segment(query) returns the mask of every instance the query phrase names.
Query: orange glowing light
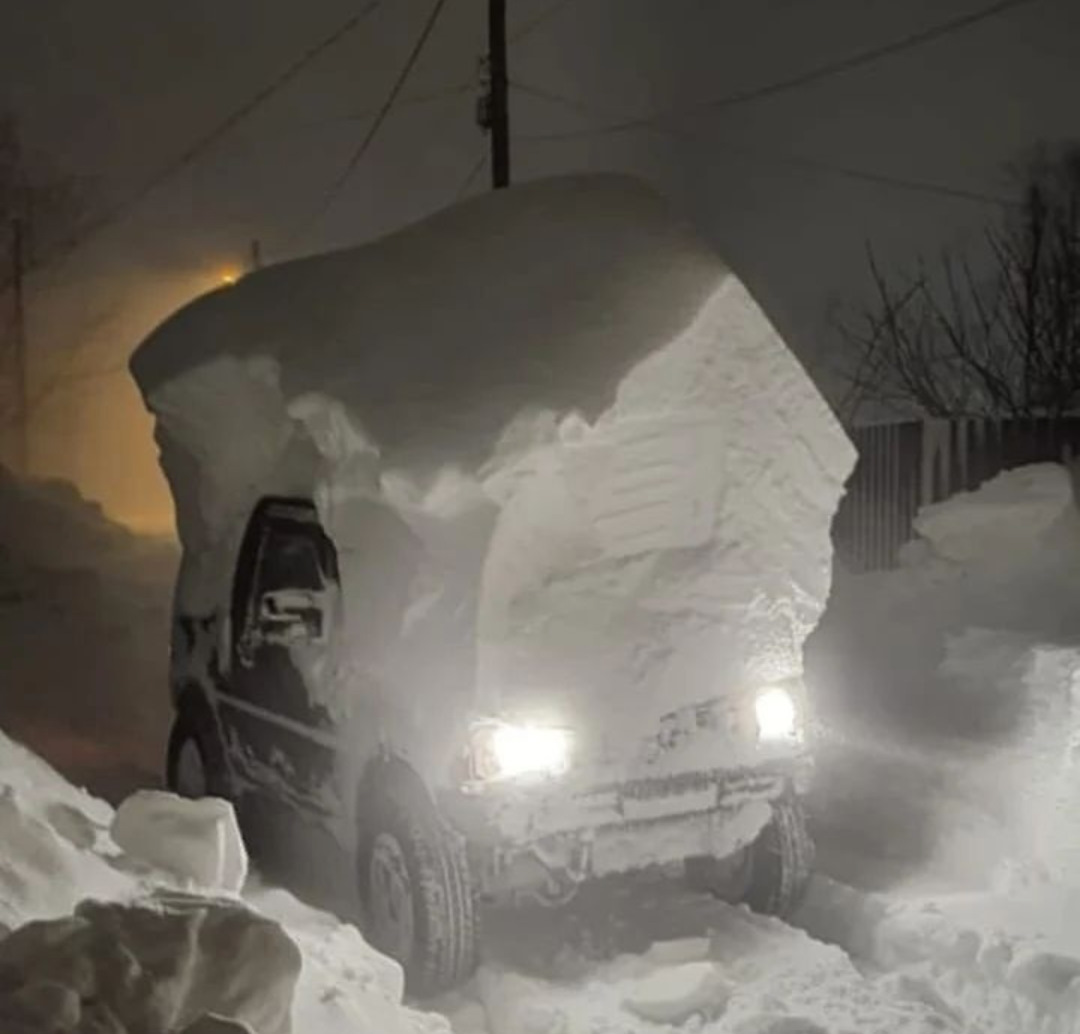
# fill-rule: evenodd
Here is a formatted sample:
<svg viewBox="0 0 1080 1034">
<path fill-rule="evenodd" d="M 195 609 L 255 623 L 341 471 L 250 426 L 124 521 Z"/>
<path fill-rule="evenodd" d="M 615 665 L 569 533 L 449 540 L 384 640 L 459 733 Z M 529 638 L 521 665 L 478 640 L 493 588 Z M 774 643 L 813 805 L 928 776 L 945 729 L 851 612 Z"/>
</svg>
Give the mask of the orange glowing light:
<svg viewBox="0 0 1080 1034">
<path fill-rule="evenodd" d="M 223 270 L 219 275 L 219 283 L 223 286 L 232 286 L 239 282 L 239 274 L 232 270 Z"/>
</svg>

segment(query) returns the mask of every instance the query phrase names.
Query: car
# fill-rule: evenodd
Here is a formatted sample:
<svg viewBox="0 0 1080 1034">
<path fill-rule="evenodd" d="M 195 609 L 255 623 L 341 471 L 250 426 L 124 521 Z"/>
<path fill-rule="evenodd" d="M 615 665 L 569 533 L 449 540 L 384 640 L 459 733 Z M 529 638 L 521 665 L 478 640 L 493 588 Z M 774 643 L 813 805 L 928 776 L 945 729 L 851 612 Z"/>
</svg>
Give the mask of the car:
<svg viewBox="0 0 1080 1034">
<path fill-rule="evenodd" d="M 656 871 L 781 916 L 796 908 L 811 876 L 813 849 L 803 806 L 812 765 L 802 651 L 828 600 L 832 567 L 831 524 L 856 455 L 835 415 L 740 278 L 650 185 L 623 176 L 588 174 L 542 179 L 464 201 L 372 242 L 263 267 L 180 308 L 135 350 L 130 367 L 151 415 L 183 549 L 175 596 L 170 681 L 177 714 L 168 753 L 168 785 L 179 793 L 230 798 L 255 853 L 263 832 L 295 831 L 286 846 L 311 853 L 327 842 L 352 863 L 366 938 L 402 964 L 410 993 L 427 996 L 466 980 L 475 967 L 485 904 L 531 897 L 558 907 L 594 881 Z"/>
<path fill-rule="evenodd" d="M 339 574 L 339 550 L 312 499 L 268 496 L 255 503 L 229 576 L 217 580 L 226 596 L 208 610 L 187 606 L 182 569 L 170 665 L 176 716 L 168 747 L 167 784 L 176 794 L 272 803 L 276 809 L 337 830 L 354 858 L 366 934 L 375 946 L 402 963 L 409 992 L 424 997 L 468 979 L 477 964 L 479 905 L 526 894 L 552 904 L 565 903 L 588 880 L 654 866 L 681 867 L 694 884 L 767 913 L 787 915 L 800 903 L 814 857 L 802 803 L 811 767 L 804 734 L 807 701 L 799 683 L 724 688 L 716 695 L 665 715 L 653 734 L 642 741 L 634 769 L 605 760 L 602 730 L 561 725 L 511 713 L 492 712 L 480 693 L 446 693 L 441 750 L 414 735 L 377 673 L 384 660 L 378 634 L 372 635 L 369 670 L 336 670 L 349 611 L 368 604 Z M 382 568 L 371 575 L 370 594 L 383 597 L 395 570 L 423 571 L 424 546 L 389 508 L 372 502 L 366 515 Z M 335 679 L 355 698 L 348 718 L 339 712 Z M 449 615 L 443 625 L 447 637 L 458 633 Z"/>
</svg>

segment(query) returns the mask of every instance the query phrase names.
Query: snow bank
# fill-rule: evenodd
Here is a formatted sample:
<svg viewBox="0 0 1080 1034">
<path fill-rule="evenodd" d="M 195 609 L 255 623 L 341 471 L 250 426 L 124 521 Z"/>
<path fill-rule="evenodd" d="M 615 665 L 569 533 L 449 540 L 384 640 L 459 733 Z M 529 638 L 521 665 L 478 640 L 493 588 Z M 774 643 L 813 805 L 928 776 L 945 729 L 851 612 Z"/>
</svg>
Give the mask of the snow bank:
<svg viewBox="0 0 1080 1034">
<path fill-rule="evenodd" d="M 0 732 L 0 927 L 11 929 L 33 920 L 57 918 L 69 914 L 83 897 L 121 898 L 135 891 L 132 881 L 109 864 L 111 849 L 108 837 L 111 808 L 69 785 L 45 763 Z"/>
<path fill-rule="evenodd" d="M 476 199 L 366 247 L 269 268 L 190 305 L 164 324 L 138 349 L 131 367 L 153 414 L 185 548 L 180 600 L 197 614 L 222 608 L 242 528 L 257 498 L 270 494 L 313 497 L 336 544 L 349 601 L 365 600 L 372 580 L 382 586 L 378 615 L 366 602 L 342 639 L 415 697 L 426 683 L 476 687 L 493 708 L 555 711 L 585 727 L 602 721 L 611 742 L 638 740 L 663 712 L 707 699 L 725 687 L 799 674 L 803 639 L 819 618 L 831 581 L 829 524 L 854 458 L 850 445 L 810 381 L 742 284 L 643 185 L 601 175 L 545 181 Z M 475 612 L 467 649 L 433 648 L 432 616 Z M 427 721 L 433 746 L 447 742 L 446 705 L 399 696 L 408 721 Z M 424 543 L 430 563 L 410 581 L 389 559 L 406 527 Z M 320 702 L 340 718 L 349 712 L 350 656 Z"/>
<path fill-rule="evenodd" d="M 820 746 L 815 806 L 826 841 L 823 858 L 837 845 L 865 860 L 877 857 L 882 879 L 927 878 L 917 870 L 929 864 L 939 878 L 987 888 L 1003 877 L 1003 864 L 1018 879 L 1024 870 L 1075 868 L 1069 841 L 1080 829 L 1061 793 L 1074 777 L 1070 748 L 1080 728 L 1073 687 L 1080 633 L 1080 516 L 1073 501 L 1070 475 L 1062 465 L 1042 464 L 1006 472 L 976 490 L 923 510 L 915 522 L 921 536 L 905 548 L 901 569 L 838 578 L 826 618 L 809 647 L 813 689 L 827 735 Z M 842 859 L 834 871 L 848 878 L 864 878 L 868 867 Z"/>
<path fill-rule="evenodd" d="M 67 484 L 19 481 L 0 467 L 0 656 L 4 657 L 0 707 L 0 725 L 59 767 L 69 778 L 116 799 L 134 784 L 149 782 L 161 769 L 168 729 L 167 662 L 170 586 L 178 556 L 173 543 L 139 538 L 112 522 Z"/>
<path fill-rule="evenodd" d="M 841 946 L 865 962 L 888 973 L 883 983 L 897 994 L 925 1001 L 955 1025 L 949 1029 L 976 1030 L 984 1034 L 1062 1034 L 1074 1030 L 1080 1015 L 1080 938 L 1076 918 L 1080 911 L 1078 891 L 1047 884 L 1006 894 L 968 893 L 909 899 L 868 896 L 825 880 L 817 880 L 811 890 L 809 906 L 798 918 L 813 935 Z"/>
<path fill-rule="evenodd" d="M 939 557 L 969 566 L 999 562 L 1006 556 L 1011 564 L 1032 560 L 1033 555 L 1046 548 L 1047 543 L 1074 509 L 1073 487 L 1066 468 L 1056 464 L 1038 464 L 1003 472 L 973 492 L 960 493 L 943 502 L 924 507 L 914 519 L 914 529 L 922 542 L 928 544 Z"/>
<path fill-rule="evenodd" d="M 1000 864 L 994 874 L 998 881 L 1014 887 L 1031 879 L 1080 882 L 1080 660 L 1080 641 L 1073 645 L 1041 642 L 1033 636 L 995 629 L 973 628 L 947 638 L 945 659 L 940 668 L 941 681 L 982 709 L 996 708 L 1004 717 L 996 723 L 1008 730 L 992 749 L 970 758 L 962 779 L 970 797 L 993 803 L 988 810 L 989 823 L 948 836 L 942 852 L 960 853 L 956 866 L 964 866 L 964 856 L 984 856 L 991 845 Z"/>
<path fill-rule="evenodd" d="M 29 1030 L 72 1031 L 105 1030 L 178 1032 L 206 1014 L 223 1015 L 246 1024 L 259 1034 L 290 1034 L 293 994 L 302 964 L 301 953 L 282 927 L 238 903 L 172 896 L 131 904 L 85 902 L 70 918 L 27 924 L 0 942 L 0 1016 Z"/>
<path fill-rule="evenodd" d="M 255 888 L 247 901 L 228 894 L 240 877 L 231 810 L 224 802 L 180 802 L 167 795 L 141 795 L 115 815 L 109 806 L 72 787 L 34 755 L 0 734 L 0 1028 L 7 1034 L 83 1034 L 94 1029 L 119 1034 L 210 1034 L 236 1031 L 238 1022 L 255 1034 L 446 1034 L 447 1021 L 402 1007 L 402 969 L 369 947 L 355 928 L 305 906 L 284 892 Z M 110 828 L 137 853 L 127 854 L 110 838 Z M 213 893 L 195 893 L 197 883 L 206 884 Z"/>
</svg>

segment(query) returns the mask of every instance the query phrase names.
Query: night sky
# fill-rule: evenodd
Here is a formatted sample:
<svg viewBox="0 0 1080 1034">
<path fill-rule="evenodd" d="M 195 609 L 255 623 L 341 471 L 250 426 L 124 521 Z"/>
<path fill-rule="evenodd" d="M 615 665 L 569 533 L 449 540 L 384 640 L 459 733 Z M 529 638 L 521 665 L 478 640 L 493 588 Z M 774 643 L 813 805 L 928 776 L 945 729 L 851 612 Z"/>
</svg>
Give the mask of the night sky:
<svg viewBox="0 0 1080 1034">
<path fill-rule="evenodd" d="M 981 0 L 509 0 L 511 101 L 515 178 L 586 169 L 629 170 L 653 180 L 706 232 L 826 388 L 836 348 L 825 319 L 829 306 L 866 288 L 864 245 L 869 239 L 889 264 L 972 239 L 997 207 L 949 191 L 1006 199 L 1015 194 L 1005 169 L 1035 144 L 1080 138 L 1079 5 L 1072 0 L 1032 0 L 938 39 L 802 85 L 716 108 L 707 103 L 786 80 L 992 6 Z M 88 372 L 117 365 L 156 320 L 246 261 L 250 239 L 260 238 L 268 261 L 359 242 L 448 204 L 464 190 L 486 190 L 486 169 L 469 180 L 485 147 L 474 120 L 478 58 L 485 45 L 485 0 L 449 0 L 399 103 L 365 158 L 328 208 L 327 195 L 397 75 L 431 7 L 429 0 L 384 0 L 353 30 L 240 125 L 63 263 L 33 278 L 31 322 L 38 371 L 50 369 L 59 348 L 80 345 L 74 368 Z M 0 9 L 0 100 L 21 117 L 28 147 L 60 169 L 92 178 L 95 207 L 122 206 L 162 169 L 366 4 L 365 0 L 188 0 L 181 4 L 150 0 L 11 0 Z M 154 447 L 134 389 L 122 373 L 77 382 L 38 413 L 34 451 L 39 469 L 71 476 L 122 518 L 150 527 L 168 521 L 165 491 L 156 477 Z M 664 111 L 664 125 L 596 135 L 593 128 Z"/>
</svg>

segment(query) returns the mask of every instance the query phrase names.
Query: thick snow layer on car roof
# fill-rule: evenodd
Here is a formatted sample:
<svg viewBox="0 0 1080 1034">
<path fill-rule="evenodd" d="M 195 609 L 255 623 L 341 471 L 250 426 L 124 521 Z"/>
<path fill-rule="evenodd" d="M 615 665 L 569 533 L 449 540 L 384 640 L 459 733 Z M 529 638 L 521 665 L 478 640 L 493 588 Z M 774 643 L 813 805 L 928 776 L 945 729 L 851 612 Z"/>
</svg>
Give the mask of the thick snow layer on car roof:
<svg viewBox="0 0 1080 1034">
<path fill-rule="evenodd" d="M 348 627 L 332 669 L 338 684 L 317 678 L 319 702 L 340 718 L 347 712 L 353 665 L 378 669 L 380 680 L 409 687 L 400 721 L 432 728 L 433 749 L 454 749 L 453 723 L 465 714 L 445 688 L 459 670 L 493 709 L 519 708 L 577 722 L 656 726 L 658 712 L 710 699 L 736 685 L 760 685 L 800 673 L 802 642 L 821 614 L 831 578 L 830 522 L 855 454 L 831 412 L 745 287 L 648 187 L 604 175 L 537 182 L 467 203 L 366 247 L 265 270 L 189 306 L 143 344 L 131 364 L 157 421 L 163 466 L 173 488 L 185 554 L 178 600 L 186 613 L 206 616 L 227 609 L 240 534 L 258 498 L 270 495 L 312 498 L 338 550 Z M 393 566 L 400 525 L 423 543 L 434 570 Z M 719 746 L 698 736 L 696 765 L 715 763 Z M 465 635 L 446 633 L 464 614 L 472 624 Z M 419 699 L 427 685 L 444 688 L 438 701 Z M 626 743 L 642 730 L 609 729 Z"/>
<path fill-rule="evenodd" d="M 164 323 L 136 353 L 131 368 L 144 393 L 152 399 L 170 379 L 217 356 L 262 356 L 277 360 L 286 397 L 321 391 L 346 402 L 387 457 L 411 449 L 485 461 L 493 440 L 524 404 L 597 415 L 629 365 L 685 329 L 725 272 L 718 259 L 643 186 L 618 176 L 562 178 L 482 197 L 365 246 L 270 267 L 194 302 Z"/>
</svg>

